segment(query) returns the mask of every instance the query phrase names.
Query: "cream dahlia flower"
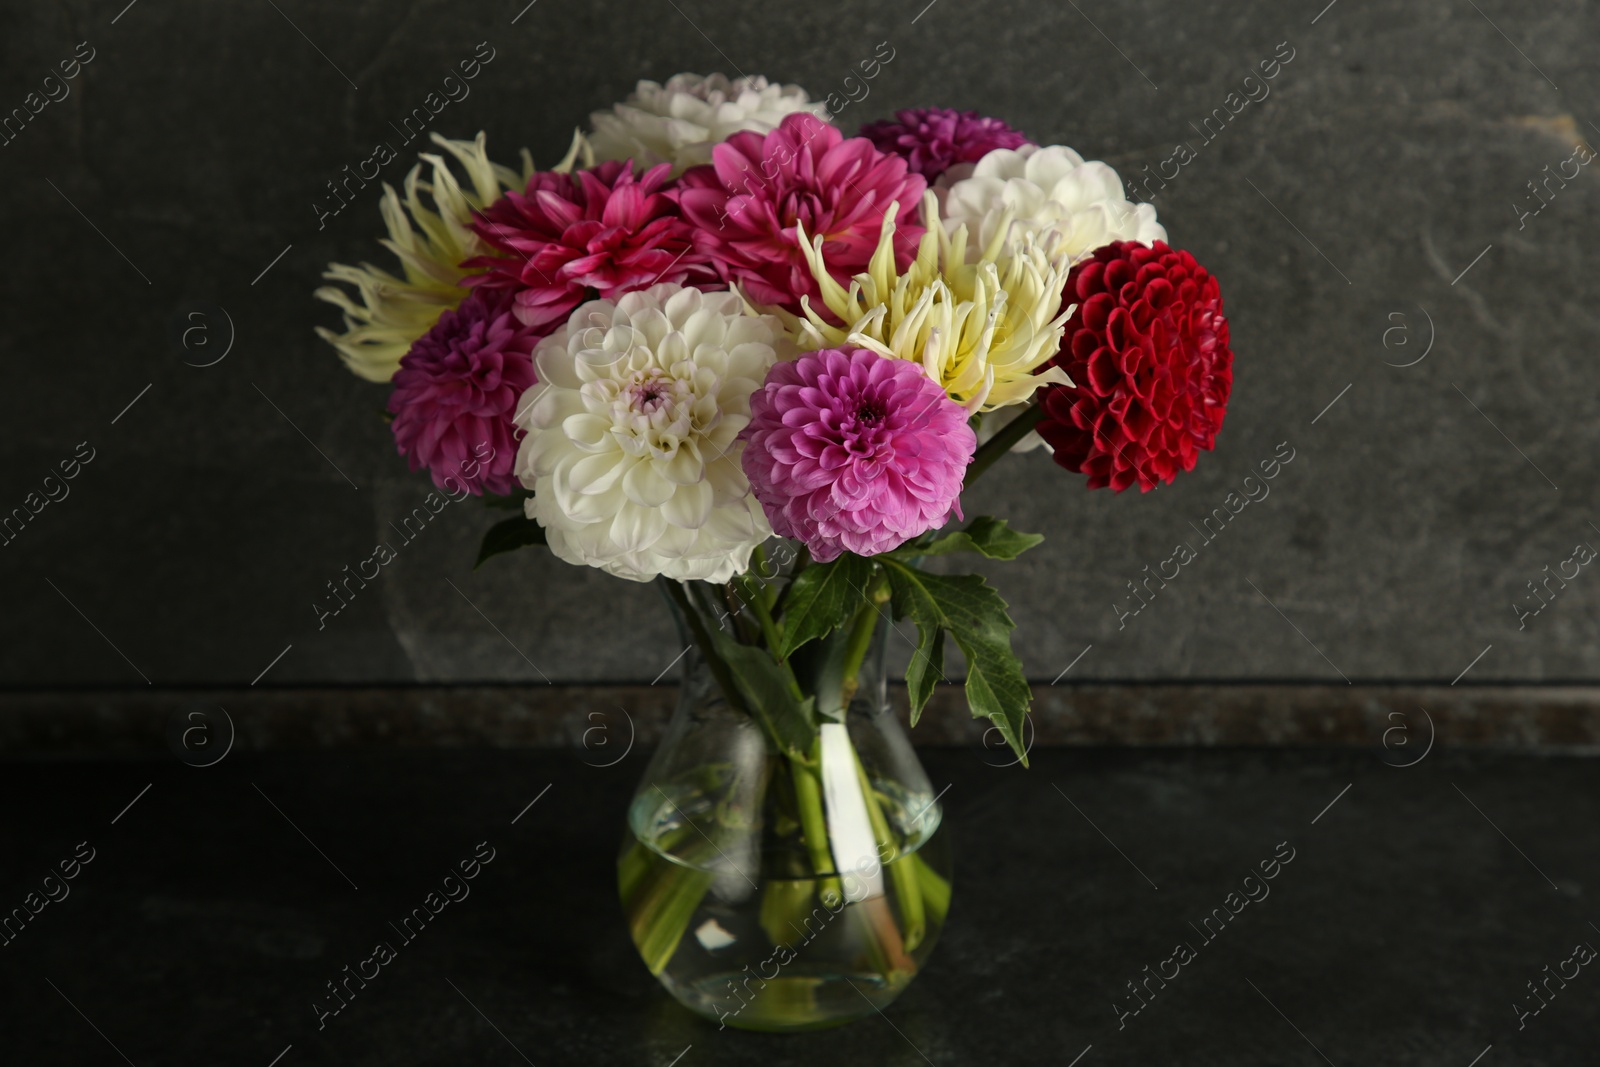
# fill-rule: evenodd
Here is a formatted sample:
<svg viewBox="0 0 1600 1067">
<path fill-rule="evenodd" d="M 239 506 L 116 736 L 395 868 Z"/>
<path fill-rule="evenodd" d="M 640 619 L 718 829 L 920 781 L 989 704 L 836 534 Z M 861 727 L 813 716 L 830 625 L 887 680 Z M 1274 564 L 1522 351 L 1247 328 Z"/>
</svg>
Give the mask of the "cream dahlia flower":
<svg viewBox="0 0 1600 1067">
<path fill-rule="evenodd" d="M 1148 203 L 1134 204 L 1126 199 L 1121 180 L 1113 168 L 1099 161 L 1087 161 L 1068 147 L 1026 145 L 1017 149 L 998 149 L 987 154 L 973 167 L 971 175 L 939 190 L 946 229 L 951 232 L 964 225 L 972 238 L 971 250 L 986 248 L 998 232 L 1004 232 L 1008 246 L 1015 247 L 1026 234 L 1050 257 L 1067 256 L 1071 266 L 1103 245 L 1123 239 L 1147 243 L 1166 239 L 1166 230 L 1156 222 L 1155 208 Z"/>
<path fill-rule="evenodd" d="M 823 238 L 799 235 L 827 309 L 844 326 L 835 326 L 804 301 L 806 319 L 787 318 L 801 348 L 811 350 L 852 345 L 921 364 L 927 374 L 970 412 L 987 411 L 1028 402 L 1037 389 L 1049 383 L 1071 384 L 1064 371 L 1054 367 L 1039 371 L 1055 354 L 1073 306 L 1062 307 L 1062 296 L 1069 269 L 1064 258 L 1051 260 L 1026 232 L 1013 248 L 996 239 L 971 258 L 967 253 L 967 230 L 960 226 L 950 234 L 937 224 L 937 206 L 932 191 L 924 194 L 923 213 L 929 224 L 915 258 L 903 274 L 895 270 L 893 236 L 898 205 L 891 203 L 885 213 L 879 243 L 866 273 L 853 277 L 848 291 L 832 279 L 822 257 Z"/>
<path fill-rule="evenodd" d="M 750 420 L 750 399 L 780 355 L 792 355 L 778 318 L 746 314 L 740 297 L 727 291 L 705 293 L 675 284 L 661 284 L 610 300 L 594 300 L 576 309 L 566 324 L 540 343 L 534 354 L 537 383 L 525 393 L 514 421 L 527 432 L 517 456 L 516 472 L 523 485 L 535 491 L 526 512 L 545 529 L 549 547 L 560 558 L 639 582 L 657 577 L 724 582 L 747 568 L 752 550 L 772 532 L 741 467 L 742 444 L 736 438 Z"/>
<path fill-rule="evenodd" d="M 526 149 L 522 150 L 522 175 L 487 159 L 484 132 L 471 141 L 449 140 L 434 132 L 431 139 L 459 163 L 468 180 L 464 186 L 442 155 L 420 154 L 431 171 L 429 181 L 423 181 L 423 164 L 415 165 L 404 180 L 404 199 L 386 182 L 380 208 L 390 236 L 380 242 L 400 259 L 403 278 L 372 265 L 331 264 L 324 278 L 354 286 L 359 304 L 345 290 L 332 285 L 319 288 L 313 295 L 343 309 L 345 331 L 341 334 L 319 326 L 317 334 L 336 348 L 347 367 L 360 377 L 377 382 L 390 381 L 411 345 L 434 325 L 444 311 L 458 306 L 468 293 L 458 284 L 467 272 L 459 265 L 465 260 L 491 251 L 470 227 L 473 214 L 499 198 L 508 189 L 521 189 L 534 169 Z M 571 150 L 555 170 L 570 170 L 585 149 L 581 137 L 576 135 Z"/>
<path fill-rule="evenodd" d="M 824 104 L 811 102 L 805 90 L 795 85 L 773 85 L 760 75 L 730 80 L 720 73 L 707 76 L 685 73 L 674 76 L 664 84 L 642 80 L 627 100 L 608 111 L 595 111 L 590 118 L 595 129 L 589 139 L 598 161 L 632 159 L 639 169 L 670 161 L 674 177 L 693 165 L 711 163 L 711 149 L 738 131 L 751 131 L 764 135 L 776 128 L 787 114 L 803 111 L 827 120 Z"/>
</svg>

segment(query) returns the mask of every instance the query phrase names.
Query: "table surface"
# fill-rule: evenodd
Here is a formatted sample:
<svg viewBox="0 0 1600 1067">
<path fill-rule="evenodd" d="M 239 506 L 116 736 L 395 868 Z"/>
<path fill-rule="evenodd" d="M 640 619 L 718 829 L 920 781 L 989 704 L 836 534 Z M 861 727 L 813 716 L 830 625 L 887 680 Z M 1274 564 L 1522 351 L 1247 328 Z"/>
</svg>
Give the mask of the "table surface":
<svg viewBox="0 0 1600 1067">
<path fill-rule="evenodd" d="M 1569 962 L 1579 944 L 1600 945 L 1600 910 L 1586 897 L 1599 882 L 1600 781 L 1592 758 L 1436 750 L 1408 768 L 1390 750 L 1036 749 L 1032 769 L 997 768 L 981 749 L 924 750 L 958 852 L 952 918 L 927 970 L 888 1012 L 834 1031 L 785 1037 L 721 1031 L 678 1008 L 640 965 L 622 925 L 612 877 L 623 812 L 645 754 L 597 769 L 592 754 L 559 750 L 410 750 L 232 754 L 210 768 L 137 760 L 13 760 L 0 769 L 0 909 L 23 907 L 62 861 L 92 855 L 0 952 L 0 1059 L 23 1064 L 385 1064 L 815 1064 L 853 1060 L 884 1064 L 1266 1064 L 1593 1065 L 1600 978 Z M 328 982 L 359 961 L 481 841 L 494 851 L 464 899 L 450 905 L 341 1011 L 317 1024 Z M 1247 904 L 1213 941 L 1190 926 L 1241 895 L 1259 862 L 1291 853 L 1261 900 Z M 1126 984 L 1161 966 L 1184 941 L 1195 955 L 1137 1014 Z"/>
</svg>

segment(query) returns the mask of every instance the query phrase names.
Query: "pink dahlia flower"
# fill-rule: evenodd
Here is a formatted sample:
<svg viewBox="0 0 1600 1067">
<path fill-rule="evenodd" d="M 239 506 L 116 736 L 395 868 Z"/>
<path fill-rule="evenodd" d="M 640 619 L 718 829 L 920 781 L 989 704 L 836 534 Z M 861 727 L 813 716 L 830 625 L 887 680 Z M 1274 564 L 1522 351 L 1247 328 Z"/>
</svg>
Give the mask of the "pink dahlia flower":
<svg viewBox="0 0 1600 1067">
<path fill-rule="evenodd" d="M 997 149 L 1015 149 L 1031 143 L 1028 138 L 1001 120 L 943 108 L 898 110 L 893 121 L 880 121 L 863 126 L 861 136 L 868 138 L 881 150 L 899 155 L 906 159 L 910 170 L 932 181 L 956 164 L 975 163 L 990 151 Z"/>
<path fill-rule="evenodd" d="M 524 193 L 509 192 L 483 211 L 473 225 L 476 233 L 502 254 L 470 259 L 465 266 L 485 268 L 487 273 L 467 279 L 465 285 L 516 290 L 516 315 L 529 326 L 553 328 L 584 300 L 611 298 L 659 283 L 714 284 L 715 275 L 693 247 L 692 229 L 665 190 L 669 185 L 670 164 L 661 164 L 636 177 L 629 161 L 614 161 L 572 174 L 539 171 L 530 178 Z"/>
<path fill-rule="evenodd" d="M 399 453 L 408 457 L 411 470 L 427 467 L 436 486 L 451 492 L 509 494 L 516 483 L 512 476 L 521 431 L 512 424 L 519 396 L 536 381 L 531 353 L 543 331 L 521 324 L 514 314 L 510 293 L 476 290 L 457 309 L 444 311 L 436 325 L 414 343 L 400 362 L 387 408 L 394 415 L 391 426 Z"/>
<path fill-rule="evenodd" d="M 885 552 L 959 514 L 959 494 L 977 443 L 964 410 L 915 363 L 879 355 L 868 349 L 846 348 L 809 352 L 795 361 L 776 363 L 751 401 L 751 422 L 740 435 L 748 443 L 742 457 L 743 469 L 776 534 L 802 540 L 819 563 L 833 559 L 846 549 L 864 556 Z"/>
<path fill-rule="evenodd" d="M 891 203 L 900 203 L 895 240 L 897 268 L 908 266 L 924 228 L 915 222 L 916 207 L 927 185 L 922 177 L 908 172 L 904 159 L 878 151 L 866 138 L 845 139 L 839 129 L 807 113 L 793 113 L 769 134 L 738 132 L 712 150 L 713 164 L 687 170 L 673 195 L 696 228 L 695 242 L 725 283 L 740 285 L 754 301 L 800 313 L 800 297 L 808 294 L 817 305 L 820 292 L 797 240 L 796 224 L 803 224 L 808 240 L 821 234 L 826 264 L 840 283 L 865 270 L 877 245 L 885 212 Z"/>
</svg>

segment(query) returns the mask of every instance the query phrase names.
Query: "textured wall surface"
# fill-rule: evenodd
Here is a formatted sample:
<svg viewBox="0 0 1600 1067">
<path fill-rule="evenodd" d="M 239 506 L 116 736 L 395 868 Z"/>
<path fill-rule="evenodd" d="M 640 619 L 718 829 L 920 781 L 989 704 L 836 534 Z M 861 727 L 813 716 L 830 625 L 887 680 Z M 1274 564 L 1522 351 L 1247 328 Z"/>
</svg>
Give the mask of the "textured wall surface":
<svg viewBox="0 0 1600 1067">
<path fill-rule="evenodd" d="M 448 507 L 346 611 L 319 630 L 312 602 L 341 568 L 364 557 L 430 488 L 395 456 L 380 413 L 386 390 L 351 377 L 311 329 L 337 316 L 309 296 L 329 260 L 381 259 L 376 198 L 317 222 L 324 182 L 386 140 L 404 152 L 381 176 L 398 183 L 415 153 L 390 127 L 486 41 L 494 57 L 433 128 L 553 162 L 587 112 L 622 98 L 636 79 L 688 70 L 763 73 L 827 96 L 884 40 L 896 57 L 839 117 L 846 128 L 915 103 L 977 108 L 1141 179 L 1189 145 L 1176 178 L 1147 188 L 1170 234 L 1222 277 L 1237 358 L 1235 395 L 1218 446 L 1193 473 L 1149 495 L 1090 493 L 1037 453 L 1003 465 L 968 497 L 967 514 L 997 512 L 1051 540 L 993 576 L 1014 607 L 1021 651 L 1036 679 L 1232 679 L 1593 680 L 1600 677 L 1600 575 L 1569 561 L 1582 541 L 1600 547 L 1592 462 L 1600 431 L 1596 377 L 1595 168 L 1530 189 L 1600 136 L 1600 11 L 1577 0 L 1390 3 L 970 2 L 736 4 L 728 0 L 497 0 L 489 4 L 102 1 L 10 6 L 0 15 L 0 111 L 22 106 L 66 60 L 91 58 L 0 150 L 6 254 L 0 401 L 0 513 L 20 505 L 62 461 L 93 454 L 69 488 L 0 550 L 0 684 L 194 684 L 317 682 L 654 679 L 679 651 L 655 592 L 531 553 L 468 570 L 488 514 L 472 501 Z M 1195 529 L 1277 451 L 1295 458 L 1209 542 Z M 1127 586 L 1183 541 L 1198 555 L 1136 615 Z M 1262 98 L 1237 108 L 1246 75 L 1273 55 L 1292 54 Z M 1527 587 L 1548 568 L 1579 571 L 1541 608 Z"/>
</svg>

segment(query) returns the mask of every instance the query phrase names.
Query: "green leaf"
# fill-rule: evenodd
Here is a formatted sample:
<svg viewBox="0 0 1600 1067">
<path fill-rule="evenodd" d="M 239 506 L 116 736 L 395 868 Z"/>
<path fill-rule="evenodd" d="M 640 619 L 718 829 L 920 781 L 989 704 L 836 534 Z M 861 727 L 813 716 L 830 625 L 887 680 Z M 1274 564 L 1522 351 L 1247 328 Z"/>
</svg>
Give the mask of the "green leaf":
<svg viewBox="0 0 1600 1067">
<path fill-rule="evenodd" d="M 911 725 L 915 726 L 936 684 L 944 679 L 943 668 L 946 631 L 941 627 L 935 626 L 928 630 L 919 629 L 919 642 L 916 652 L 907 667 L 906 678 L 911 700 Z"/>
<path fill-rule="evenodd" d="M 762 720 L 767 732 L 789 756 L 808 759 L 816 729 L 814 718 L 814 697 L 798 699 L 791 688 L 786 666 L 776 662 L 765 648 L 741 644 L 725 631 L 718 629 L 709 631 L 716 652 L 727 666 L 750 713 Z"/>
<path fill-rule="evenodd" d="M 838 627 L 826 636 L 802 645 L 787 661 L 795 677 L 806 679 L 806 688 L 816 696 L 815 714 L 818 723 L 829 721 L 844 722 L 846 711 L 843 695 L 844 668 L 849 649 L 850 627 Z"/>
<path fill-rule="evenodd" d="M 491 557 L 529 545 L 543 545 L 547 543 L 544 530 L 536 521 L 523 517 L 516 517 L 498 523 L 487 531 L 482 540 L 478 557 L 474 567 L 474 571 Z"/>
<path fill-rule="evenodd" d="M 942 671 L 942 631 L 949 632 L 967 660 L 966 698 L 974 718 L 990 718 L 1026 767 L 1027 757 L 1022 731 L 1032 698 L 1020 661 L 1011 648 L 1010 633 L 1015 627 L 999 594 L 978 575 L 945 576 L 925 573 L 897 559 L 882 559 L 892 588 L 892 604 L 896 618 L 910 618 L 918 627 L 921 643 L 912 665 L 922 664 L 916 676 L 909 669 L 906 676 L 914 698 L 931 691 L 930 671 Z"/>
<path fill-rule="evenodd" d="M 773 651 L 780 658 L 785 659 L 806 642 L 825 635 L 849 620 L 863 602 L 872 576 L 873 562 L 852 553 L 843 553 L 836 560 L 821 564 L 813 563 L 793 579 L 784 599 L 782 647 Z"/>
<path fill-rule="evenodd" d="M 1027 533 L 1010 528 L 1005 520 L 987 516 L 976 517 L 964 530 L 952 532 L 908 553 L 927 556 L 941 555 L 961 551 L 974 551 L 990 559 L 1012 560 L 1028 549 L 1040 544 L 1044 539 L 1043 535 Z"/>
</svg>

